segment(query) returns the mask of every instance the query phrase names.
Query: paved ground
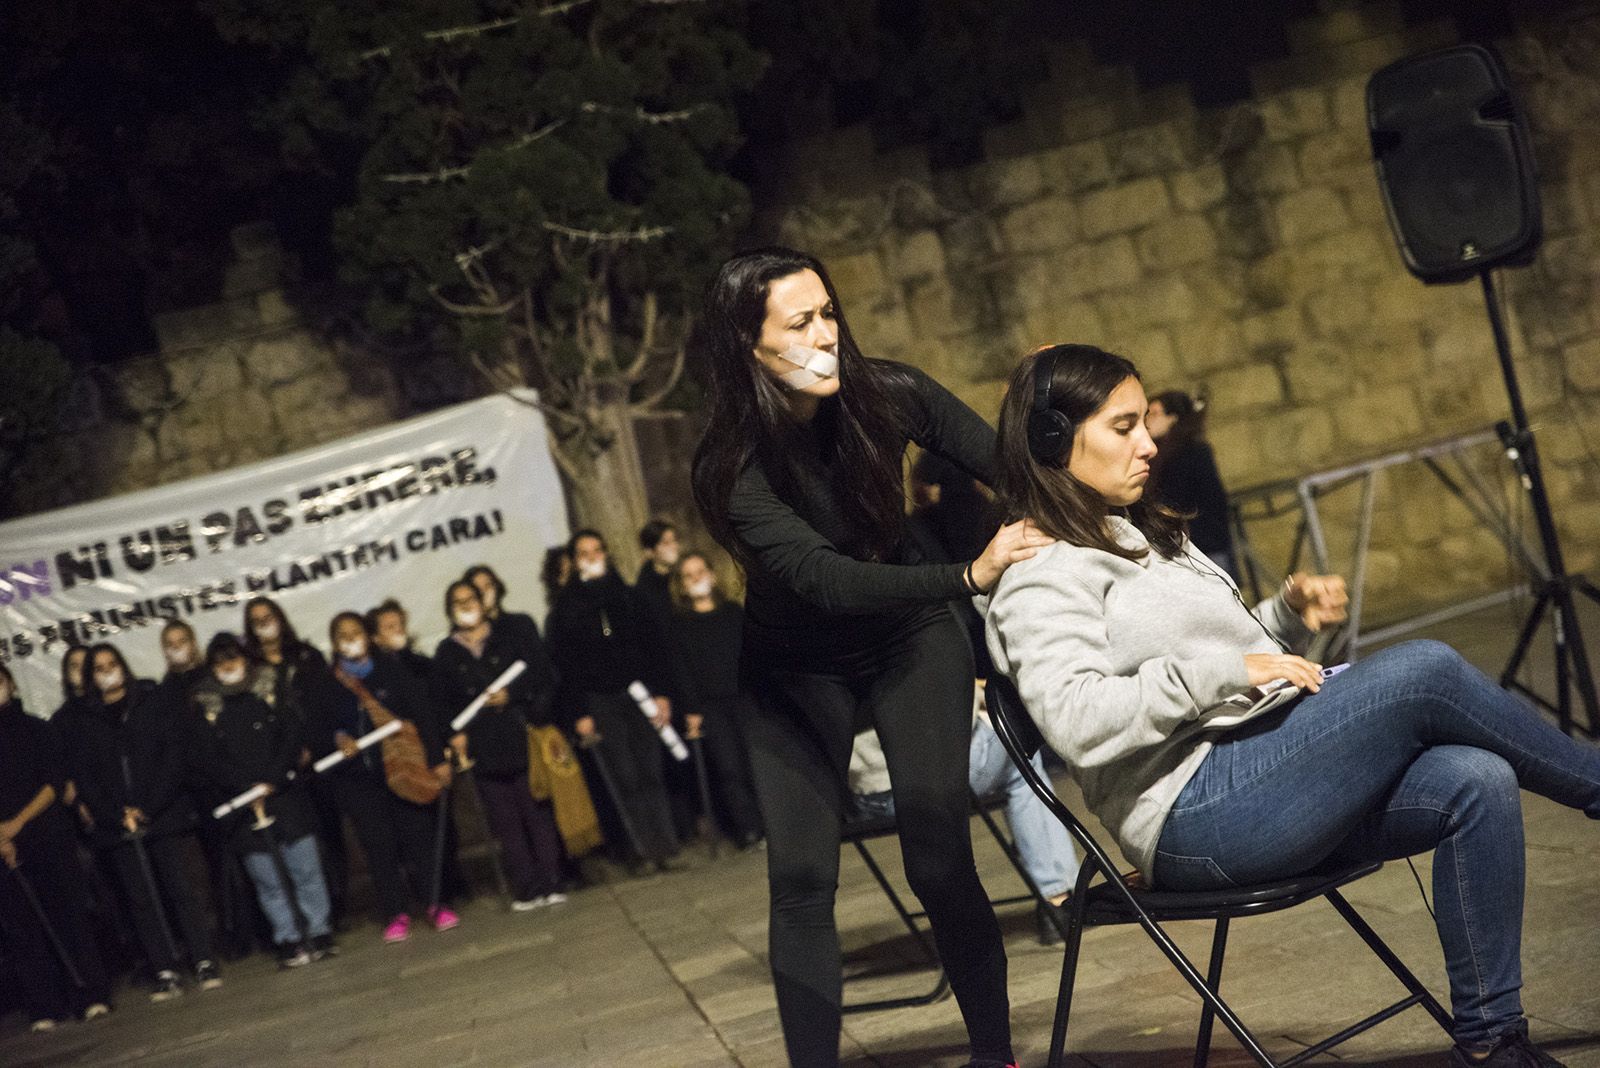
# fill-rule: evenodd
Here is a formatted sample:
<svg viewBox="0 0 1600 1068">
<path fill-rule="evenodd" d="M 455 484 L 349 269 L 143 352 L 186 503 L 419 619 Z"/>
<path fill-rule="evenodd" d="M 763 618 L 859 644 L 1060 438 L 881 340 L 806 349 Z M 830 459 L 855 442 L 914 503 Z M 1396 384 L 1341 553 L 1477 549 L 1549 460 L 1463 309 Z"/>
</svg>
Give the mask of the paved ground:
<svg viewBox="0 0 1600 1068">
<path fill-rule="evenodd" d="M 0 1035 L 0 1065 L 223 1065 L 524 1066 L 637 1065 L 653 1068 L 768 1067 L 785 1063 L 765 968 L 763 853 L 710 859 L 698 852 L 684 871 L 587 890 L 559 909 L 514 916 L 487 898 L 465 909 L 463 927 L 443 935 L 423 930 L 402 946 L 382 946 L 373 927 L 346 934 L 341 958 L 283 974 L 263 959 L 232 966 L 223 990 L 153 1007 L 137 991 L 124 992 L 114 1018 L 41 1036 L 22 1033 L 14 1016 Z M 1537 1037 L 1569 1065 L 1600 1067 L 1600 992 L 1593 963 L 1600 954 L 1600 831 L 1576 814 L 1525 794 L 1530 872 L 1525 944 L 1526 1001 Z M 1310 905 L 1235 925 L 1224 989 L 1274 1052 L 1287 1056 L 1396 996 L 1397 985 L 1326 905 Z M 1076 1064 L 1108 1067 L 1189 1065 L 1199 1002 L 1139 931 L 1120 927 L 1087 936 L 1069 1045 Z M 891 973 L 849 984 L 846 996 L 908 992 L 926 984 L 927 975 L 895 969 L 909 942 L 861 863 L 852 854 L 845 862 L 838 908 L 852 969 Z M 962 1064 L 962 1032 L 953 1002 L 846 1019 L 846 1063 L 901 1068 Z M 1398 863 L 1350 889 L 1350 900 L 1441 997 L 1443 963 L 1412 872 Z M 1024 1065 L 1043 1064 L 1061 954 L 1033 941 L 1031 911 L 1005 910 L 1015 1030 Z M 1444 1037 L 1415 1009 L 1337 1051 L 1347 1065 L 1443 1065 Z M 1481 664 L 1497 671 L 1515 617 L 1498 609 L 1445 632 Z M 984 878 L 998 897 L 1017 885 L 992 841 L 979 839 Z M 1186 951 L 1203 959 L 1209 932 L 1193 925 L 1178 932 Z M 1228 1036 L 1220 1034 L 1212 1064 L 1247 1064 Z M 878 850 L 897 874 L 892 847 Z"/>
</svg>

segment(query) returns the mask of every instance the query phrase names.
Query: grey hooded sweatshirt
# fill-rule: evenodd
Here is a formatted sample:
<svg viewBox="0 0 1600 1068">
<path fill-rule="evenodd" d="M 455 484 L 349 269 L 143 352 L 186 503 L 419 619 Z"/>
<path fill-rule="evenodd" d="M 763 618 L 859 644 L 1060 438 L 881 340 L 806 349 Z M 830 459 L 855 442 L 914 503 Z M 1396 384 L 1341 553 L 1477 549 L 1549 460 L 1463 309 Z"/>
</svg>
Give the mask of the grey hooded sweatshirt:
<svg viewBox="0 0 1600 1068">
<path fill-rule="evenodd" d="M 1291 648 L 1305 644 L 1311 634 L 1278 594 L 1249 611 L 1231 580 L 1188 542 L 1174 559 L 1161 558 L 1132 524 L 1117 515 L 1107 520 L 1119 545 L 1148 549 L 1142 560 L 1128 560 L 1104 551 L 1058 542 L 1005 571 L 985 606 L 987 643 L 997 669 L 1011 677 L 1046 740 L 1068 764 L 1088 804 L 1135 866 L 1149 875 L 1161 829 L 1176 798 L 1210 750 L 1217 728 L 1208 729 L 1202 718 L 1230 696 L 1249 688 L 1244 655 L 1281 651 L 1267 631 Z"/>
</svg>

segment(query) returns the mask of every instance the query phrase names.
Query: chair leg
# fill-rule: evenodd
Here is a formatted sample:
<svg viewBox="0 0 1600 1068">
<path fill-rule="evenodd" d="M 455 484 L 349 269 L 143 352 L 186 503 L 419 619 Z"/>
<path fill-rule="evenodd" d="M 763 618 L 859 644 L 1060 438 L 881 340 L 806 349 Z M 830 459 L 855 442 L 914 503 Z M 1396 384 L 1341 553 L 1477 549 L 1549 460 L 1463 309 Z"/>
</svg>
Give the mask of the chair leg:
<svg viewBox="0 0 1600 1068">
<path fill-rule="evenodd" d="M 1450 1015 L 1409 969 L 1343 897 L 1338 891 L 1330 891 L 1326 896 L 1331 904 L 1397 978 L 1407 990 L 1418 998 L 1419 1002 L 1445 1031 L 1447 1035 L 1452 1034 L 1453 1021 Z"/>
<path fill-rule="evenodd" d="M 1219 917 L 1216 922 L 1206 985 L 1215 993 L 1220 994 L 1220 984 L 1230 920 L 1226 917 Z M 1203 1002 L 1202 1014 L 1198 1034 L 1193 1068 L 1206 1068 L 1209 1058 L 1214 1016 L 1213 1010 L 1209 1002 Z"/>
<path fill-rule="evenodd" d="M 1256 1062 L 1264 1068 L 1279 1068 L 1236 1013 L 1219 996 L 1206 985 L 1206 981 L 1164 929 L 1141 908 L 1134 904 L 1142 927 L 1201 998 L 1215 1013 Z M 1130 893 L 1128 900 L 1133 901 Z"/>
<path fill-rule="evenodd" d="M 853 843 L 864 862 L 885 894 L 904 925 L 926 954 L 935 964 L 939 963 L 938 953 L 928 936 L 917 924 L 914 917 L 905 907 L 899 895 L 863 842 L 858 841 Z"/>
<path fill-rule="evenodd" d="M 1081 878 L 1069 904 L 1067 926 L 1064 939 L 1064 955 L 1047 1068 L 1062 1068 L 1067 1030 L 1084 925 L 1086 880 Z"/>
<path fill-rule="evenodd" d="M 905 907 L 898 894 L 863 842 L 857 841 L 852 843 L 905 926 L 926 955 L 930 964 L 937 972 L 935 987 L 923 994 L 842 1005 L 842 1013 L 849 1014 L 878 1011 L 888 1009 L 926 1005 L 941 1000 L 949 992 L 949 981 L 936 948 L 928 936 L 917 924 L 913 915 Z"/>
<path fill-rule="evenodd" d="M 1040 888 L 1026 869 L 1013 839 L 1002 832 L 992 814 L 978 804 L 976 810 L 980 818 L 1003 851 L 1028 891 L 1028 897 L 1020 900 L 1032 900 L 1039 906 L 1046 906 L 1048 903 Z M 1045 915 L 1064 939 L 1066 934 L 1066 924 L 1055 908 L 1047 908 Z"/>
</svg>

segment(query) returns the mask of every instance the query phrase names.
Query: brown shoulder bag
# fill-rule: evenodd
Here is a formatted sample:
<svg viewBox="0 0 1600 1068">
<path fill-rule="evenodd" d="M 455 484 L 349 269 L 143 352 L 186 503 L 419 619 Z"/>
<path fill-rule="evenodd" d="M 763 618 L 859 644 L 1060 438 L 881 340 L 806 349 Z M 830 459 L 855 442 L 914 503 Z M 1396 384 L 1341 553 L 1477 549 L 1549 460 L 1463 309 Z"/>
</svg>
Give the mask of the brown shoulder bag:
<svg viewBox="0 0 1600 1068">
<path fill-rule="evenodd" d="M 432 804 L 441 793 L 441 784 L 428 764 L 420 736 L 414 724 L 401 719 L 401 729 L 380 742 L 386 782 L 390 790 L 405 801 L 420 805 Z M 339 681 L 352 692 L 376 728 L 398 718 L 373 697 L 361 681 L 337 668 L 335 674 Z"/>
</svg>

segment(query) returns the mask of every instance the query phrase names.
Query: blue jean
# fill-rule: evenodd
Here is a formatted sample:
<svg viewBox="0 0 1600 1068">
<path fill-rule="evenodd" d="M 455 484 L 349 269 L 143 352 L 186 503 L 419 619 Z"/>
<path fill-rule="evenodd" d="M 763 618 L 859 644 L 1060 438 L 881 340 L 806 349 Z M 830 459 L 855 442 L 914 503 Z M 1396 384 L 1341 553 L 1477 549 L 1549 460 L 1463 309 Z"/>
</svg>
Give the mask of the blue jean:
<svg viewBox="0 0 1600 1068">
<path fill-rule="evenodd" d="M 305 917 L 310 938 L 329 934 L 330 901 L 319 857 L 315 835 L 308 834 L 284 845 L 281 852 L 293 886 L 294 901 L 290 900 L 271 854 L 264 852 L 249 852 L 244 855 L 244 864 L 256 888 L 260 904 L 272 928 L 274 941 L 280 945 L 297 943 L 301 938 L 294 912 L 295 901 Z"/>
<path fill-rule="evenodd" d="M 1438 928 L 1451 989 L 1455 1040 L 1463 1046 L 1481 1046 L 1522 1025 L 1520 952 L 1525 864 L 1519 786 L 1600 819 L 1600 750 L 1571 740 L 1440 642 L 1413 641 L 1385 650 L 1330 679 L 1317 694 L 1221 736 L 1176 800 L 1158 842 L 1153 881 L 1160 888 L 1201 890 L 1248 884 L 1296 874 L 1326 863 L 1397 859 L 1434 848 L 1433 887 Z"/>
<path fill-rule="evenodd" d="M 1072 890 L 1080 864 L 1069 833 L 1033 793 L 987 721 L 979 717 L 974 720 L 970 746 L 969 786 L 979 797 L 1004 789 L 1007 801 L 1007 820 L 1025 871 L 1046 898 L 1060 895 Z M 857 810 L 865 817 L 893 817 L 895 809 L 892 791 L 855 796 Z M 1043 775 L 1042 753 L 1032 757 L 1034 767 Z"/>
<path fill-rule="evenodd" d="M 1077 877 L 1079 862 L 1072 840 L 1066 829 L 1033 793 L 986 718 L 978 717 L 974 723 L 970 752 L 969 785 L 980 797 L 1003 789 L 1007 799 L 1006 816 L 1024 869 L 1045 897 L 1054 897 L 1070 891 Z M 1045 775 L 1042 753 L 1035 753 L 1031 763 L 1041 775 Z"/>
</svg>

